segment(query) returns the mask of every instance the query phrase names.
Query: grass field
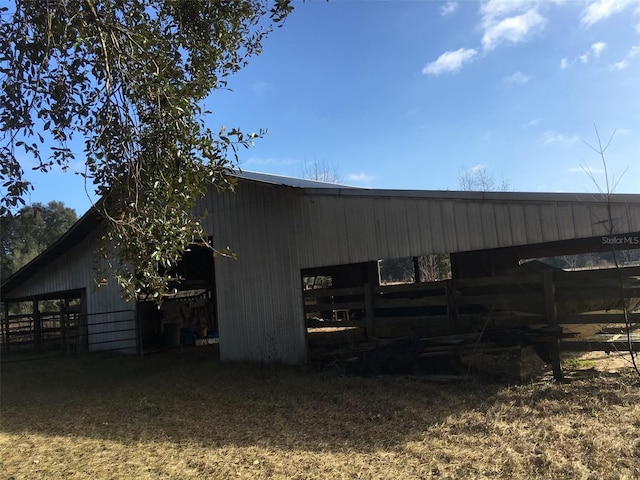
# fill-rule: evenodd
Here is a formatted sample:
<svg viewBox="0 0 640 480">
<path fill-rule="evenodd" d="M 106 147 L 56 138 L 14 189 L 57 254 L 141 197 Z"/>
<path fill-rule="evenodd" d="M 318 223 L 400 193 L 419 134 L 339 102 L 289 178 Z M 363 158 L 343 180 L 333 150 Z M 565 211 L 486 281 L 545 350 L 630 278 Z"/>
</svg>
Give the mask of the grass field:
<svg viewBox="0 0 640 480">
<path fill-rule="evenodd" d="M 606 479 L 640 479 L 640 383 L 631 368 L 620 368 L 608 373 L 595 370 L 593 360 L 567 362 L 571 384 L 553 384 L 548 376 L 535 384 L 509 387 L 468 382 L 438 386 L 418 377 L 382 377 L 373 379 L 345 376 L 335 372 L 311 373 L 295 368 L 219 363 L 209 349 L 184 348 L 165 354 L 144 358 L 89 356 L 4 364 L 1 373 L 0 479 L 278 479 L 563 478 Z"/>
</svg>

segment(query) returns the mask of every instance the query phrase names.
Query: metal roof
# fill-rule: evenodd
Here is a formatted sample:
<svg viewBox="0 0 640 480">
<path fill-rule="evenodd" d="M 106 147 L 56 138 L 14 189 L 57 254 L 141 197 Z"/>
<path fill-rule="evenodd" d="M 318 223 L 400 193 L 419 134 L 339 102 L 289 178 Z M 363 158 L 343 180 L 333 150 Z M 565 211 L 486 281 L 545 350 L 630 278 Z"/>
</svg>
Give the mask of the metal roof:
<svg viewBox="0 0 640 480">
<path fill-rule="evenodd" d="M 352 189 L 365 190 L 360 188 L 356 187 L 333 183 L 299 178 L 282 176 L 278 175 L 255 172 L 243 171 L 238 170 L 232 175 L 239 179 L 266 184 L 285 186 L 296 188 L 301 188 L 328 189 L 333 190 Z"/>
<path fill-rule="evenodd" d="M 640 194 L 616 194 L 608 196 L 600 194 L 578 193 L 546 193 L 449 191 L 370 189 L 271 174 L 236 170 L 233 174 L 238 180 L 262 184 L 303 189 L 305 194 L 316 195 L 379 198 L 420 198 L 495 201 L 544 202 L 595 202 L 604 204 L 629 203 L 636 204 L 640 203 Z M 30 277 L 50 262 L 82 240 L 102 222 L 103 218 L 96 208 L 92 207 L 61 237 L 42 253 L 7 279 L 1 286 L 2 295 Z"/>
<path fill-rule="evenodd" d="M 242 171 L 237 171 L 233 174 L 238 179 L 260 183 L 305 189 L 305 193 L 313 195 L 326 195 L 376 197 L 453 199 L 468 200 L 501 201 L 561 202 L 573 202 L 624 203 L 640 203 L 640 194 L 613 194 L 609 195 L 600 193 L 570 193 L 528 192 L 494 191 L 489 192 L 477 191 L 390 189 L 373 189 L 319 181 L 256 172 Z"/>
</svg>

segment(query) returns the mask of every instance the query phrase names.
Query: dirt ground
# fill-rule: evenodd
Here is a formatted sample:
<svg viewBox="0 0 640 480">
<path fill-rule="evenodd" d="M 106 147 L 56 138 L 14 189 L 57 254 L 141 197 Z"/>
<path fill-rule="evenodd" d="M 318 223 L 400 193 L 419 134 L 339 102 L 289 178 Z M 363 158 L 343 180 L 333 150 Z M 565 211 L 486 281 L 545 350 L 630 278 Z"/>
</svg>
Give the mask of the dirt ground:
<svg viewBox="0 0 640 480">
<path fill-rule="evenodd" d="M 629 352 L 612 352 L 608 354 L 604 352 L 587 352 L 565 357 L 565 364 L 568 359 L 574 358 L 575 362 L 569 361 L 571 367 L 580 370 L 592 370 L 605 373 L 618 373 L 622 370 L 626 369 L 633 368 L 633 364 Z M 640 362 L 640 359 L 636 353 L 636 362 Z"/>
</svg>

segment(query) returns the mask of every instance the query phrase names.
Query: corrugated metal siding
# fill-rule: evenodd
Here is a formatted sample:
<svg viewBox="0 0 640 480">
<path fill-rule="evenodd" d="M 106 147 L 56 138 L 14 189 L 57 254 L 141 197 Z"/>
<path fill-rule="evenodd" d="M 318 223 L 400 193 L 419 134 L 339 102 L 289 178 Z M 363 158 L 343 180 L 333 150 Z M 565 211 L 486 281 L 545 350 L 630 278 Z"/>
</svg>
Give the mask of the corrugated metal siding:
<svg viewBox="0 0 640 480">
<path fill-rule="evenodd" d="M 368 261 L 384 258 L 394 258 L 435 253 L 464 251 L 541 243 L 553 241 L 604 235 L 607 231 L 601 219 L 606 218 L 607 206 L 600 203 L 517 202 L 513 200 L 506 202 L 451 199 L 416 198 L 394 198 L 317 195 L 301 195 L 297 199 L 308 206 L 302 210 L 309 216 L 301 220 L 293 218 L 293 222 L 302 221 L 307 238 L 298 248 L 304 249 L 299 254 L 302 268 Z M 638 231 L 640 205 L 616 205 L 611 209 L 616 220 L 615 232 Z"/>
<path fill-rule="evenodd" d="M 302 296 L 301 269 L 411 256 L 513 246 L 606 235 L 607 206 L 600 202 L 561 196 L 488 195 L 420 194 L 344 191 L 312 191 L 280 185 L 241 180 L 236 193 L 212 191 L 199 205 L 197 211 L 208 211 L 204 227 L 213 237 L 215 248 L 231 247 L 239 259 L 219 258 L 215 261 L 221 356 L 224 360 L 280 361 L 287 363 L 303 363 L 306 359 L 306 337 Z M 93 251 L 100 235 L 97 231 L 10 294 L 12 298 L 80 288 L 87 288 L 86 307 L 92 322 L 129 315 L 125 312 L 111 317 L 103 312 L 134 309 L 134 305 L 123 302 L 114 281 L 93 293 Z M 611 208 L 617 233 L 640 231 L 640 201 L 627 203 L 614 203 Z M 125 335 L 98 329 L 95 325 L 92 331 L 101 340 L 119 340 Z"/>
<path fill-rule="evenodd" d="M 95 284 L 94 259 L 93 253 L 101 236 L 101 232 L 95 231 L 75 247 L 51 263 L 36 275 L 10 292 L 3 292 L 7 298 L 18 298 L 79 289 L 85 289 L 85 305 L 88 324 L 89 341 L 92 345 L 91 350 L 112 349 L 135 352 L 136 341 L 131 339 L 131 332 L 114 332 L 114 330 L 130 329 L 135 333 L 135 304 L 123 301 L 115 279 L 96 290 L 92 288 Z M 127 322 L 102 325 L 95 325 L 104 321 L 131 320 Z M 124 313 L 107 313 L 121 310 L 129 310 Z"/>
<path fill-rule="evenodd" d="M 430 198 L 307 193 L 300 189 L 249 182 L 239 184 L 236 193 L 210 194 L 201 205 L 209 211 L 207 230 L 213 233 L 216 247 L 230 246 L 238 256 L 237 260 L 220 258 L 216 260 L 216 271 L 221 357 L 226 360 L 282 361 L 288 363 L 305 362 L 306 348 L 300 269 L 427 254 L 513 246 L 598 235 L 605 233 L 593 220 L 606 212 L 606 206 L 586 203 L 517 201 L 511 198 L 505 201 L 451 198 Z M 618 225 L 621 232 L 640 223 L 640 204 L 631 206 L 615 205 L 612 211 L 626 220 Z"/>
<path fill-rule="evenodd" d="M 306 362 L 306 336 L 301 292 L 302 284 L 296 247 L 298 242 L 295 218 L 300 218 L 302 210 L 289 189 L 250 183 L 241 183 L 236 192 L 208 196 L 204 201 L 209 212 L 207 229 L 214 232 L 213 239 L 215 246 L 222 247 L 229 245 L 237 255 L 237 259 L 219 258 L 215 262 L 216 273 L 221 359 L 228 360 L 276 361 L 297 364 Z"/>
</svg>

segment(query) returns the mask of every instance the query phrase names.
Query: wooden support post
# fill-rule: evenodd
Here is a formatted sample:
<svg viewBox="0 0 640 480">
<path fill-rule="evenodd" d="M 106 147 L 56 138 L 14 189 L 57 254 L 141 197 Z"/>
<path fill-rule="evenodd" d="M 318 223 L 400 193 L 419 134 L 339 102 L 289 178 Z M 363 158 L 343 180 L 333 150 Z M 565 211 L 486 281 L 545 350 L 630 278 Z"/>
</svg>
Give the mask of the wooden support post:
<svg viewBox="0 0 640 480">
<path fill-rule="evenodd" d="M 60 306 L 60 330 L 61 346 L 61 350 L 69 355 L 70 354 L 68 338 L 68 328 L 66 315 L 68 304 L 68 299 L 65 299 Z"/>
<path fill-rule="evenodd" d="M 33 312 L 34 332 L 34 346 L 36 351 L 40 351 L 42 347 L 42 333 L 41 316 L 39 310 L 39 304 L 38 300 L 33 300 L 32 305 Z"/>
<path fill-rule="evenodd" d="M 450 333 L 453 334 L 459 333 L 458 316 L 458 307 L 456 286 L 454 280 L 449 280 L 446 284 L 447 308 L 448 317 L 449 319 Z"/>
<path fill-rule="evenodd" d="M 413 260 L 414 278 L 414 283 L 420 283 L 421 281 L 421 277 L 420 266 L 419 257 L 415 256 L 411 259 Z"/>
<path fill-rule="evenodd" d="M 4 318 L 3 325 L 4 333 L 3 337 L 4 348 L 6 352 L 10 352 L 10 332 L 9 309 L 9 302 L 5 301 L 4 304 Z"/>
<path fill-rule="evenodd" d="M 555 284 L 552 270 L 546 270 L 543 275 L 545 298 L 545 307 L 548 326 L 559 328 L 557 313 L 557 308 L 555 296 Z M 560 342 L 560 338 L 556 337 L 548 342 L 549 351 L 552 364 L 554 379 L 559 382 L 565 381 L 564 379 L 561 362 Z"/>
<path fill-rule="evenodd" d="M 375 337 L 375 317 L 373 297 L 372 287 L 370 283 L 365 283 L 364 286 L 365 319 L 367 337 Z"/>
</svg>

